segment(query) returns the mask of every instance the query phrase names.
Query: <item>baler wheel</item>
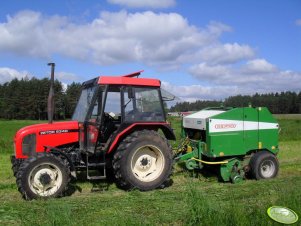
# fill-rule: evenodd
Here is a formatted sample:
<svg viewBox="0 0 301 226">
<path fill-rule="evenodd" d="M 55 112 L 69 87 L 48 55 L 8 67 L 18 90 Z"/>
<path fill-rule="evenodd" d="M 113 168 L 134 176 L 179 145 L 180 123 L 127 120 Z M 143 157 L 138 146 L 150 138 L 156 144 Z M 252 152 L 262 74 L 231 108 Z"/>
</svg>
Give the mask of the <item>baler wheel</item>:
<svg viewBox="0 0 301 226">
<path fill-rule="evenodd" d="M 260 151 L 253 155 L 253 156 L 250 161 L 251 172 L 253 177 L 258 180 L 261 179 L 268 179 L 276 177 L 278 173 L 279 169 L 279 163 L 275 155 L 267 151 Z"/>
<path fill-rule="evenodd" d="M 137 188 L 142 191 L 150 190 L 167 186 L 170 180 L 169 178 L 172 172 L 172 165 L 173 161 L 171 148 L 167 140 L 154 131 L 148 130 L 144 130 L 140 131 L 137 131 L 131 134 L 121 142 L 114 156 L 113 165 L 117 186 L 118 186 L 126 190 Z"/>
<path fill-rule="evenodd" d="M 33 199 L 43 198 L 58 197 L 62 196 L 67 189 L 70 179 L 70 171 L 68 165 L 60 158 L 52 154 L 48 153 L 40 153 L 25 160 L 21 165 L 17 174 L 17 183 L 18 189 L 22 195 L 24 199 L 30 200 Z"/>
</svg>

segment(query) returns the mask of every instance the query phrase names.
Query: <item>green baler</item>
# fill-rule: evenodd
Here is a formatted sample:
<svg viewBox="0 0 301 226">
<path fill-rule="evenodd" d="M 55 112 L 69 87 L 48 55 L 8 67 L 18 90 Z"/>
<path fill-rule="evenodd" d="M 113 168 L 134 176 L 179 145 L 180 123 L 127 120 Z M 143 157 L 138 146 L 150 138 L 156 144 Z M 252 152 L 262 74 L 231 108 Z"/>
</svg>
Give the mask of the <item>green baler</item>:
<svg viewBox="0 0 301 226">
<path fill-rule="evenodd" d="M 182 136 L 184 140 L 175 157 L 175 161 L 184 163 L 187 169 L 191 170 L 203 168 L 204 164 L 210 165 L 214 165 L 219 168 L 221 178 L 225 181 L 238 182 L 245 178 L 246 174 L 250 175 L 256 179 L 264 179 L 276 177 L 279 168 L 279 164 L 276 156 L 279 151 L 278 144 L 278 135 L 279 125 L 272 115 L 266 107 L 260 107 L 256 108 L 250 107 L 243 108 L 207 108 L 200 111 L 184 117 L 182 123 Z"/>
</svg>

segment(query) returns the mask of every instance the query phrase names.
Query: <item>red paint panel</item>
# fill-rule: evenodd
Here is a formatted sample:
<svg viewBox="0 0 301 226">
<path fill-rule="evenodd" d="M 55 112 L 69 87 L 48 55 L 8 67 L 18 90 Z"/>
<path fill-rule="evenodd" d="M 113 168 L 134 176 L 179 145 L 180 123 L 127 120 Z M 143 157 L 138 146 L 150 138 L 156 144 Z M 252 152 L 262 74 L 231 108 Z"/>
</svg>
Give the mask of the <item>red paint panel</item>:
<svg viewBox="0 0 301 226">
<path fill-rule="evenodd" d="M 115 139 L 112 143 L 107 153 L 109 153 L 114 149 L 118 142 L 124 134 L 125 134 L 133 128 L 133 127 L 142 125 L 145 126 L 149 126 L 166 125 L 170 125 L 167 123 L 164 122 L 160 123 L 135 123 L 131 125 L 118 134 Z"/>
<path fill-rule="evenodd" d="M 98 84 L 103 84 L 124 85 L 128 85 L 145 86 L 160 87 L 161 82 L 157 79 L 140 78 L 124 77 L 105 76 L 100 76 L 98 82 Z"/>
<path fill-rule="evenodd" d="M 22 142 L 24 137 L 30 134 L 36 134 L 36 152 L 44 152 L 44 146 L 52 146 L 54 147 L 74 142 L 78 142 L 79 137 L 78 132 L 78 121 L 70 121 L 68 122 L 58 122 L 50 124 L 39 124 L 25 127 L 19 130 L 16 134 L 14 139 L 15 147 L 15 152 L 16 158 L 26 158 L 29 156 L 23 155 L 22 150 Z"/>
</svg>

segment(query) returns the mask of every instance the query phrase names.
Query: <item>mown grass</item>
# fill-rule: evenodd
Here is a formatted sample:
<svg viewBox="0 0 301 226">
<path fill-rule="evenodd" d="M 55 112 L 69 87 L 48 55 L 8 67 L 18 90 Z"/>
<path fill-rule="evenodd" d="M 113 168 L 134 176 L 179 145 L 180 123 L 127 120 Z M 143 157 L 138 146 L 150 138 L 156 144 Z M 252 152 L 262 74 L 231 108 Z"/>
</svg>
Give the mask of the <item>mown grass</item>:
<svg viewBox="0 0 301 226">
<path fill-rule="evenodd" d="M 173 178 L 174 184 L 166 189 L 147 192 L 132 191 L 128 192 L 119 189 L 113 184 L 108 184 L 104 181 L 100 183 L 94 184 L 87 182 L 78 182 L 77 185 L 80 189 L 71 196 L 58 199 L 28 201 L 24 201 L 17 190 L 14 178 L 10 169 L 9 157 L 12 152 L 12 141 L 14 134 L 17 129 L 36 122 L 30 121 L 0 121 L 0 137 L 3 141 L 0 146 L 0 225 L 207 225 L 239 225 L 243 226 L 254 225 L 281 225 L 269 219 L 266 213 L 267 208 L 273 205 L 278 205 L 290 207 L 301 216 L 301 150 L 300 123 L 301 119 L 287 119 L 283 118 L 278 121 L 282 129 L 280 135 L 280 146 L 281 150 L 279 154 L 280 170 L 278 177 L 272 180 L 257 181 L 253 180 L 247 180 L 240 184 L 234 184 L 218 182 L 217 177 L 199 174 L 192 175 L 181 168 L 176 168 Z M 172 123 L 179 138 L 180 119 L 172 119 Z M 300 225 L 300 221 L 293 225 Z"/>
</svg>

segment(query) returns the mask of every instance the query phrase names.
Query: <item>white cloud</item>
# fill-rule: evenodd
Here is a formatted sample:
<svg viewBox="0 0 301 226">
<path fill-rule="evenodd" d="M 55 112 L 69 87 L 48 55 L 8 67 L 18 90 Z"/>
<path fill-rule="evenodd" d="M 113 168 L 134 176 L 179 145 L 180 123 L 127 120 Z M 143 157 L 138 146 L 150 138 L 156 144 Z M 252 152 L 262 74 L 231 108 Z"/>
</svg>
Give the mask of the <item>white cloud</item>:
<svg viewBox="0 0 301 226">
<path fill-rule="evenodd" d="M 17 14 L 13 17 L 7 16 L 7 23 L 0 23 L 0 50 L 5 51 L 12 52 L 19 55 L 34 56 L 42 57 L 41 56 L 50 56 L 51 43 L 50 41 L 51 37 L 46 38 L 48 35 L 47 29 L 51 30 L 51 28 L 56 26 L 52 23 L 56 21 L 55 16 L 49 20 L 45 21 L 45 23 L 41 21 L 42 15 L 39 13 L 31 11 L 22 11 Z M 56 23 L 61 25 L 62 21 L 58 22 Z"/>
<path fill-rule="evenodd" d="M 225 44 L 220 44 L 213 46 L 208 47 L 201 51 L 201 59 L 202 59 L 207 62 L 214 63 L 219 63 L 224 64 L 233 63 L 237 62 L 241 60 L 249 59 L 255 56 L 255 52 L 254 51 L 250 46 L 246 45 L 239 45 L 238 43 L 234 43 L 232 44 L 229 43 Z"/>
<path fill-rule="evenodd" d="M 62 91 L 65 92 L 66 92 L 67 88 L 68 88 L 68 84 L 63 82 L 61 83 L 62 85 Z"/>
<path fill-rule="evenodd" d="M 301 26 L 301 19 L 297 19 L 295 22 L 297 26 Z"/>
<path fill-rule="evenodd" d="M 79 76 L 73 73 L 65 72 L 56 72 L 55 74 L 55 78 L 56 78 L 60 81 L 67 82 L 65 83 L 77 82 L 82 80 Z"/>
<path fill-rule="evenodd" d="M 180 103 L 182 101 L 187 101 L 192 102 L 198 100 L 221 100 L 229 96 L 229 93 L 239 94 L 239 90 L 236 88 L 231 87 L 233 86 L 217 86 L 219 85 L 214 86 L 194 85 L 181 85 L 183 86 L 174 85 L 168 82 L 163 81 L 162 84 L 162 88 L 163 88 L 175 95 L 180 99 Z"/>
<path fill-rule="evenodd" d="M 183 63 L 189 63 L 197 60 L 203 48 L 219 43 L 219 38 L 222 33 L 232 30 L 229 26 L 216 22 L 210 22 L 206 28 L 198 28 L 192 25 L 182 16 L 176 13 L 155 13 L 150 11 L 133 13 L 122 11 L 114 13 L 110 12 L 102 12 L 99 17 L 87 23 L 81 24 L 77 24 L 70 21 L 65 17 L 57 16 L 46 17 L 40 13 L 32 11 L 22 11 L 13 16 L 8 16 L 6 22 L 0 24 L 0 51 L 12 53 L 19 55 L 49 58 L 54 54 L 58 54 L 69 57 L 102 65 L 131 62 L 138 62 L 161 67 L 174 68 Z M 239 50 L 234 52 L 237 56 L 239 51 L 245 51 L 245 47 L 234 44 Z M 223 58 L 217 54 L 218 59 Z M 210 59 L 215 58 L 212 55 Z"/>
<path fill-rule="evenodd" d="M 252 95 L 258 93 L 280 92 L 289 90 L 299 92 L 301 85 L 301 72 L 280 71 L 274 74 L 269 74 L 262 77 L 255 75 L 243 75 L 239 78 L 239 74 L 235 73 L 231 74 L 232 73 L 221 75 L 219 79 L 215 78 L 209 84 L 203 85 L 177 85 L 166 82 L 162 82 L 162 86 L 168 91 L 178 96 L 181 101 L 211 100 L 222 100 L 230 96 L 241 95 Z"/>
<path fill-rule="evenodd" d="M 131 8 L 166 8 L 174 6 L 176 4 L 175 0 L 107 0 L 109 3 L 114 4 L 115 4 Z"/>
<path fill-rule="evenodd" d="M 22 11 L 13 16 L 8 16 L 6 21 L 0 24 L 0 51 L 18 55 L 49 58 L 55 55 L 63 56 L 83 61 L 104 65 L 132 62 L 146 64 L 158 69 L 173 70 L 180 68 L 189 69 L 189 73 L 200 81 L 199 85 L 189 86 L 177 86 L 165 83 L 169 91 L 181 94 L 186 100 L 201 99 L 219 99 L 238 94 L 252 94 L 256 92 L 270 92 L 290 90 L 299 91 L 301 86 L 301 72 L 283 71 L 266 60 L 257 57 L 253 48 L 246 44 L 232 43 L 222 43 L 220 39 L 221 35 L 232 30 L 230 26 L 217 22 L 211 22 L 205 27 L 201 28 L 190 24 L 188 20 L 179 14 L 175 13 L 155 13 L 150 11 L 130 13 L 126 11 L 114 12 L 101 12 L 98 17 L 89 22 L 83 23 L 77 23 L 70 21 L 67 17 L 57 16 L 46 16 L 38 12 L 30 11 Z M 8 67 L 5 72 L 2 67 L 0 82 L 8 81 L 15 77 L 21 78 L 26 72 L 19 72 Z M 58 72 L 57 77 L 64 82 L 79 81 L 79 77 L 73 74 L 65 72 Z"/>
<path fill-rule="evenodd" d="M 232 31 L 232 28 L 229 26 L 219 22 L 215 21 L 211 21 L 208 25 L 207 27 L 211 34 L 216 34 L 214 35 L 219 36 L 224 32 L 228 32 Z"/>
<path fill-rule="evenodd" d="M 2 67 L 1 69 L 0 67 L 0 84 L 11 81 L 11 80 L 16 79 L 14 78 L 21 79 L 26 77 L 28 78 L 32 77 L 29 72 L 25 71 L 19 71 L 15 69 L 6 67 Z"/>
<path fill-rule="evenodd" d="M 227 91 L 227 95 L 223 97 L 223 93 L 218 95 L 221 99 L 231 95 L 242 94 L 248 94 L 273 92 L 277 92 L 289 90 L 296 91 L 300 91 L 301 83 L 301 72 L 284 71 L 279 69 L 264 59 L 253 59 L 238 67 L 233 65 L 210 65 L 205 63 L 201 63 L 193 66 L 190 69 L 191 75 L 200 80 L 207 83 L 207 86 L 212 87 L 220 86 L 226 88 L 233 87 Z M 212 96 L 216 96 L 216 94 L 212 92 Z"/>
<path fill-rule="evenodd" d="M 208 80 L 219 80 L 219 79 L 222 75 L 223 77 L 227 76 L 230 72 L 231 68 L 230 70 L 229 66 L 221 65 L 215 65 L 213 66 L 206 63 L 201 63 L 197 65 L 193 65 L 190 69 L 190 73 L 194 76 L 201 79 Z"/>
<path fill-rule="evenodd" d="M 242 69 L 243 72 L 247 74 L 257 74 L 274 73 L 278 71 L 278 70 L 276 66 L 271 64 L 264 59 L 253 59 L 255 60 L 248 61 L 244 67 Z"/>
</svg>

